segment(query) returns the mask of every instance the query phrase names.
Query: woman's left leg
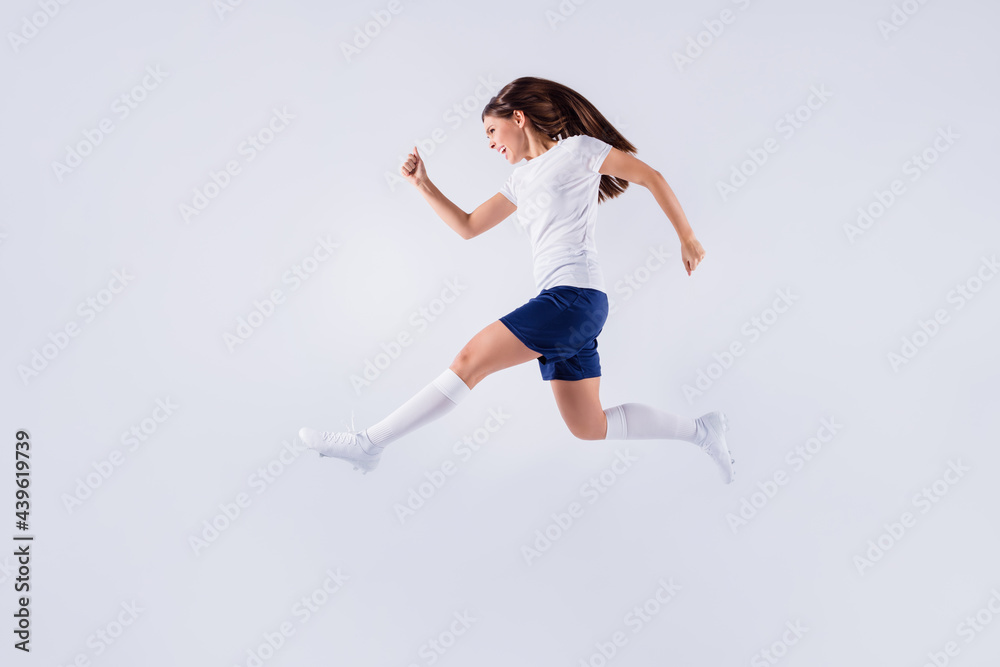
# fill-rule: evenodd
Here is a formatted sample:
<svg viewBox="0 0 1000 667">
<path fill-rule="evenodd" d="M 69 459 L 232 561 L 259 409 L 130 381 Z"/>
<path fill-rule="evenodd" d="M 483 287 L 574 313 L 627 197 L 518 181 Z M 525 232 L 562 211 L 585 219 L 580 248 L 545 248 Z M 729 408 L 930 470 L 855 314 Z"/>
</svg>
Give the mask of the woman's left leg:
<svg viewBox="0 0 1000 667">
<path fill-rule="evenodd" d="M 699 434 L 697 420 L 666 412 L 641 403 L 626 403 L 603 409 L 599 397 L 600 376 L 581 380 L 550 380 L 553 392 L 562 417 L 573 434 L 580 439 L 591 440 L 607 439 L 611 440 L 626 439 L 675 439 L 697 443 Z"/>
<path fill-rule="evenodd" d="M 604 439 L 608 428 L 608 420 L 602 408 L 599 396 L 600 376 L 578 380 L 563 380 L 555 379 L 549 380 L 560 414 L 572 434 L 579 439 L 590 440 Z"/>
<path fill-rule="evenodd" d="M 682 440 L 696 445 L 713 459 L 724 484 L 730 484 L 736 474 L 724 433 L 728 428 L 725 415 L 720 412 L 710 412 L 694 419 L 677 415 L 640 403 L 624 403 L 602 410 L 599 394 L 601 377 L 593 377 L 580 380 L 550 380 L 559 410 L 571 433 L 582 440 Z"/>
<path fill-rule="evenodd" d="M 600 376 L 578 380 L 549 380 L 562 417 L 573 435 L 584 440 L 662 439 L 681 440 L 695 444 L 708 453 L 718 466 L 722 480 L 727 484 L 734 478 L 733 462 L 723 432 L 728 429 L 724 415 L 718 412 L 708 413 L 696 419 L 679 416 L 644 404 L 631 402 L 602 409 L 599 394 Z"/>
</svg>

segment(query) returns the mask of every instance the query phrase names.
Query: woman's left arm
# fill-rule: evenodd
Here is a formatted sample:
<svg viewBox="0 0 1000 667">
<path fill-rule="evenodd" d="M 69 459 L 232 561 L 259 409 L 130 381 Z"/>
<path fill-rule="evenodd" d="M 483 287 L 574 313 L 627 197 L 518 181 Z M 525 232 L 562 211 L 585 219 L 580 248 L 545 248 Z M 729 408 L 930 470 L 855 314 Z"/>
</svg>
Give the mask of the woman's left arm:
<svg viewBox="0 0 1000 667">
<path fill-rule="evenodd" d="M 689 275 L 706 254 L 698 241 L 675 195 L 662 174 L 641 160 L 628 153 L 612 147 L 599 169 L 599 173 L 615 177 L 644 186 L 652 193 L 655 199 L 676 230 L 682 247 L 682 260 Z"/>
</svg>

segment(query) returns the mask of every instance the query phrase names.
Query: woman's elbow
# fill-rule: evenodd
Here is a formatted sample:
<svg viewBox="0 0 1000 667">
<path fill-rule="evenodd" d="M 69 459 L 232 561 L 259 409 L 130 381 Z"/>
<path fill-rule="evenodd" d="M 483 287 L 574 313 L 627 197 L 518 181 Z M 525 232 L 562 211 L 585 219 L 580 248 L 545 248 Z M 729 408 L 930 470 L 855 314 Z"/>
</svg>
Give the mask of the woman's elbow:
<svg viewBox="0 0 1000 667">
<path fill-rule="evenodd" d="M 643 180 L 640 184 L 648 188 L 652 188 L 656 183 L 665 182 L 665 180 L 661 173 L 657 169 L 650 168 L 650 170 L 644 175 Z"/>
</svg>

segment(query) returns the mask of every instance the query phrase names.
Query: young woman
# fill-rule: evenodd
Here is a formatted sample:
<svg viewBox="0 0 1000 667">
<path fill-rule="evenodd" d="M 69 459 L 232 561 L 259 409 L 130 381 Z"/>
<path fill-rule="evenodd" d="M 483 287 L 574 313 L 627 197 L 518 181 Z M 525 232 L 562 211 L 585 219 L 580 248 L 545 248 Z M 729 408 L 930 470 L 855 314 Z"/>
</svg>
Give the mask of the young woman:
<svg viewBox="0 0 1000 667">
<path fill-rule="evenodd" d="M 561 415 L 573 435 L 583 440 L 672 439 L 694 443 L 713 459 L 725 484 L 731 482 L 735 473 L 724 433 L 728 428 L 724 413 L 710 412 L 695 419 L 678 416 L 641 403 L 625 403 L 604 409 L 599 398 L 600 367 L 596 341 L 608 316 L 608 302 L 594 239 L 598 203 L 622 194 L 631 182 L 648 188 L 680 236 L 682 261 L 689 275 L 706 255 L 663 175 L 632 155 L 637 151 L 586 98 L 562 84 L 535 77 L 521 77 L 507 84 L 487 104 L 481 115 L 490 150 L 497 150 L 510 165 L 527 160 L 515 169 L 497 194 L 468 214 L 444 196 L 429 179 L 416 147 L 400 170 L 418 190 L 437 214 L 464 239 L 475 238 L 516 212 L 532 243 L 534 279 L 540 294 L 478 332 L 439 376 L 381 421 L 363 431 L 325 432 L 301 428 L 299 438 L 322 455 L 347 460 L 364 473 L 376 469 L 385 445 L 448 413 L 491 373 L 537 359 L 543 379 L 550 382 Z"/>
</svg>

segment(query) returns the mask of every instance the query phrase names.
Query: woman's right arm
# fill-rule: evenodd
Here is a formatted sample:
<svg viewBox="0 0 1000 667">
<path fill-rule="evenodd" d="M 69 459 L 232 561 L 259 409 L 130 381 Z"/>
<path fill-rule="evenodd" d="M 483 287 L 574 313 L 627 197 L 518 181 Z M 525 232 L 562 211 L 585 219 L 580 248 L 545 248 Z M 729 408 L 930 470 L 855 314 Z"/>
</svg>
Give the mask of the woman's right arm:
<svg viewBox="0 0 1000 667">
<path fill-rule="evenodd" d="M 456 205 L 445 197 L 429 179 L 416 145 L 401 168 L 401 173 L 408 182 L 415 186 L 425 199 L 444 222 L 463 238 L 468 238 L 469 215 Z"/>
<path fill-rule="evenodd" d="M 414 185 L 443 221 L 464 239 L 468 240 L 475 237 L 498 224 L 516 210 L 516 206 L 507 199 L 502 193 L 498 193 L 478 207 L 472 214 L 467 213 L 452 202 L 430 181 L 416 147 L 409 155 L 407 161 L 401 166 L 401 172 L 408 182 Z"/>
<path fill-rule="evenodd" d="M 470 238 L 469 221 L 470 215 L 448 199 L 430 180 L 425 178 L 417 184 L 417 189 L 443 221 L 464 239 Z"/>
</svg>

